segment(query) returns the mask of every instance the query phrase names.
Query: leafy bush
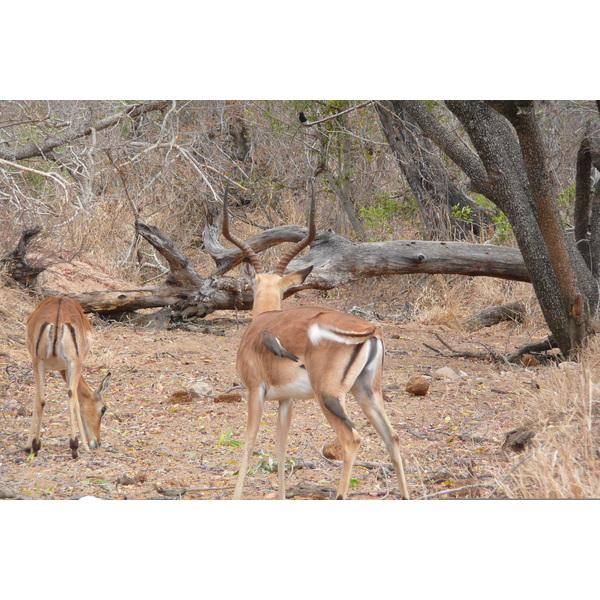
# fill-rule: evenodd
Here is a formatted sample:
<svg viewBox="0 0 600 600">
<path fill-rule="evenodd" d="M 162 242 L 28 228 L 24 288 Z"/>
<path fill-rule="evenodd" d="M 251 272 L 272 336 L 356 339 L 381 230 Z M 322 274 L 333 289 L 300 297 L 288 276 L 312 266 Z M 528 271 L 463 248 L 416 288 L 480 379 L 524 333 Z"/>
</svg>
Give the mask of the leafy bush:
<svg viewBox="0 0 600 600">
<path fill-rule="evenodd" d="M 373 235 L 368 237 L 368 241 L 381 241 L 388 235 L 393 232 L 393 220 L 399 217 L 408 220 L 413 218 L 418 212 L 418 207 L 415 200 L 411 197 L 407 197 L 402 199 L 396 199 L 388 192 L 384 191 L 380 191 L 375 194 L 375 202 L 370 206 L 360 208 L 359 214 L 366 228 L 373 230 Z"/>
</svg>

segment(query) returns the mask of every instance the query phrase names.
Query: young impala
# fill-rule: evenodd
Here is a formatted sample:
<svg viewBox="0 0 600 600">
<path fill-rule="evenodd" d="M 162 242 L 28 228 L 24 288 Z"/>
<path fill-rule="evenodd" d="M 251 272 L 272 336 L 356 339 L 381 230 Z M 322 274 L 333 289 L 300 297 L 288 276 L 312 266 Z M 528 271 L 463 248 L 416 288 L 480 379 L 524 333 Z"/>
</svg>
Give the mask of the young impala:
<svg viewBox="0 0 600 600">
<path fill-rule="evenodd" d="M 44 382 L 46 370 L 59 371 L 67 384 L 71 431 L 70 446 L 73 458 L 77 458 L 79 442 L 77 436 L 77 427 L 80 433 L 83 446 L 86 451 L 96 448 L 100 445 L 100 426 L 102 417 L 106 409 L 102 402 L 101 395 L 109 384 L 111 373 L 107 374 L 97 390 L 92 391 L 82 375 L 82 365 L 91 345 L 92 330 L 89 322 L 78 302 L 68 297 L 52 297 L 44 299 L 28 318 L 26 326 L 26 344 L 32 360 L 36 392 L 35 402 L 26 450 L 36 456 L 41 447 L 41 427 L 45 404 Z"/>
<path fill-rule="evenodd" d="M 249 270 L 254 294 L 252 320 L 242 338 L 237 355 L 237 371 L 248 392 L 247 427 L 243 454 L 233 498 L 241 499 L 245 478 L 260 424 L 265 400 L 277 400 L 279 404 L 275 449 L 278 466 L 278 498 L 285 499 L 285 458 L 287 439 L 292 413 L 292 400 L 316 398 L 326 418 L 336 433 L 343 448 L 343 465 L 337 493 L 337 499 L 346 499 L 352 470 L 360 440 L 355 426 L 348 417 L 345 407 L 347 393 L 351 392 L 384 442 L 393 464 L 401 496 L 409 499 L 399 448 L 399 439 L 384 411 L 381 382 L 384 347 L 381 331 L 378 327 L 357 317 L 327 308 L 311 306 L 281 310 L 281 301 L 286 290 L 303 282 L 312 270 L 312 266 L 302 270 L 284 274 L 287 264 L 314 239 L 316 231 L 314 218 L 315 200 L 313 187 L 308 235 L 281 258 L 273 273 L 265 273 L 259 258 L 248 244 L 235 238 L 229 231 L 227 190 L 225 194 L 222 232 L 225 238 L 242 250 L 253 268 Z"/>
</svg>

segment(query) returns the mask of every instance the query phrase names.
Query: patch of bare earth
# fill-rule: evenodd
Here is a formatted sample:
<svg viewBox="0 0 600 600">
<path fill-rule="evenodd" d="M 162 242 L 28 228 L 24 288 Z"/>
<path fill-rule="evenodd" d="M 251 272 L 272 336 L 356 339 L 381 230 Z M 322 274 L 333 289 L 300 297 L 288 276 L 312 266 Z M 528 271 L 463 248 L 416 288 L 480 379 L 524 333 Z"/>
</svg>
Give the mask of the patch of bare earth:
<svg viewBox="0 0 600 600">
<path fill-rule="evenodd" d="M 105 396 L 108 407 L 103 423 L 101 448 L 72 461 L 68 441 L 68 414 L 65 387 L 57 373 L 48 377 L 47 404 L 42 433 L 42 449 L 35 459 L 24 453 L 34 392 L 31 368 L 23 341 L 24 319 L 35 304 L 22 295 L 23 303 L 8 320 L 12 324 L 0 333 L 0 493 L 2 497 L 64 499 L 92 496 L 109 499 L 224 499 L 231 498 L 245 433 L 245 396 L 235 371 L 236 350 L 249 318 L 248 314 L 220 313 L 209 320 L 221 325 L 224 335 L 169 331 L 151 331 L 106 323 L 94 317 L 94 343 L 84 372 L 93 386 L 110 370 L 113 380 Z M 508 323 L 469 334 L 461 329 L 382 317 L 378 320 L 388 345 L 383 377 L 387 412 L 399 435 L 411 498 L 505 498 L 504 482 L 518 467 L 523 455 L 503 446 L 507 432 L 528 426 L 526 407 L 552 383 L 553 366 L 513 366 L 478 358 L 445 357 L 424 344 L 444 350 L 440 338 L 453 347 L 485 354 L 487 348 L 506 354 L 527 340 L 527 333 Z M 296 401 L 289 440 L 287 485 L 288 497 L 298 499 L 333 498 L 340 471 L 340 463 L 325 457 L 321 449 L 335 438 L 315 401 Z M 383 444 L 352 398 L 347 409 L 362 438 L 349 497 L 361 499 L 397 498 L 397 485 Z M 255 460 L 246 482 L 244 498 L 275 499 L 277 490 L 274 448 L 277 405 L 267 403 L 257 442 Z M 426 395 L 412 395 L 404 387 L 413 374 L 425 375 L 430 385 Z M 307 292 L 285 301 L 285 306 L 332 302 Z"/>
</svg>

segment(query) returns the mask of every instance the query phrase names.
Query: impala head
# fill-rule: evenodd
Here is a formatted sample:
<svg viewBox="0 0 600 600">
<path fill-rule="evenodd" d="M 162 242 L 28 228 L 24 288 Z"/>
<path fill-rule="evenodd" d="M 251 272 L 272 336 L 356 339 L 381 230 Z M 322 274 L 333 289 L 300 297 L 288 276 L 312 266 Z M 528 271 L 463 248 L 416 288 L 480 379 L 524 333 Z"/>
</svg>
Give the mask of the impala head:
<svg viewBox="0 0 600 600">
<path fill-rule="evenodd" d="M 104 416 L 107 408 L 102 399 L 102 395 L 106 390 L 110 382 L 111 373 L 108 373 L 104 378 L 96 390 L 92 391 L 84 380 L 80 380 L 79 397 L 79 401 L 83 425 L 91 450 L 100 446 L 101 440 L 100 430 L 102 417 Z"/>
<path fill-rule="evenodd" d="M 224 237 L 236 246 L 243 252 L 245 257 L 242 269 L 250 281 L 254 292 L 253 311 L 254 316 L 263 312 L 281 309 L 281 302 L 285 293 L 289 288 L 302 284 L 313 268 L 312 266 L 283 275 L 289 263 L 306 247 L 313 241 L 316 234 L 316 230 L 314 214 L 315 210 L 315 199 L 314 186 L 311 181 L 312 191 L 309 230 L 307 236 L 299 242 L 283 255 L 272 273 L 266 273 L 258 256 L 247 243 L 234 237 L 229 230 L 227 199 L 227 187 L 225 191 L 222 230 Z"/>
</svg>

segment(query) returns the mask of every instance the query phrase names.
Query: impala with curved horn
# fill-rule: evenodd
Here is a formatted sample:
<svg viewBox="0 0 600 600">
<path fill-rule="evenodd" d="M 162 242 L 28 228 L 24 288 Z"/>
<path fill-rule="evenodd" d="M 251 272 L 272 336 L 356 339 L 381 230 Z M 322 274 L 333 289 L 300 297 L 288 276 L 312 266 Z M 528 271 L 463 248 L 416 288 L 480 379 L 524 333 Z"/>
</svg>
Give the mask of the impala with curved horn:
<svg viewBox="0 0 600 600">
<path fill-rule="evenodd" d="M 77 458 L 79 443 L 77 432 L 78 427 L 83 447 L 87 451 L 100 445 L 100 430 L 101 420 L 106 410 L 101 397 L 109 383 L 111 374 L 107 374 L 97 390 L 92 391 L 82 374 L 83 362 L 91 346 L 92 329 L 88 319 L 77 301 L 68 297 L 49 297 L 41 302 L 28 318 L 26 325 L 26 345 L 32 359 L 36 396 L 26 451 L 36 456 L 41 447 L 41 427 L 45 404 L 45 396 L 44 383 L 46 370 L 59 371 L 67 384 L 71 431 L 70 446 L 73 459 Z"/>
<path fill-rule="evenodd" d="M 336 433 L 343 449 L 343 465 L 336 496 L 339 500 L 346 498 L 352 469 L 358 451 L 360 440 L 355 426 L 348 417 L 345 408 L 347 392 L 352 393 L 367 417 L 383 440 L 393 464 L 401 497 L 408 500 L 408 492 L 399 449 L 399 439 L 384 410 L 381 383 L 384 347 L 381 331 L 377 326 L 354 316 L 324 307 L 304 307 L 281 310 L 281 304 L 284 294 L 290 287 L 300 285 L 312 271 L 312 267 L 284 274 L 290 261 L 313 241 L 316 233 L 315 220 L 315 195 L 312 188 L 309 234 L 281 258 L 273 273 L 266 273 L 259 258 L 248 244 L 235 238 L 229 231 L 227 194 L 225 190 L 222 232 L 224 237 L 240 249 L 253 267 L 249 273 L 254 294 L 252 320 L 242 338 L 237 355 L 237 371 L 248 392 L 247 425 L 244 448 L 233 498 L 241 499 L 245 479 L 261 420 L 265 400 L 279 401 L 275 449 L 278 466 L 278 498 L 285 499 L 285 457 L 292 412 L 292 400 L 316 398 L 326 418 Z"/>
</svg>

